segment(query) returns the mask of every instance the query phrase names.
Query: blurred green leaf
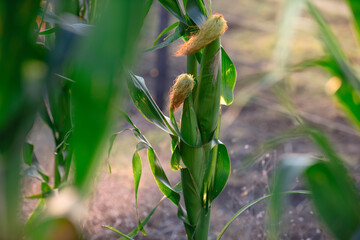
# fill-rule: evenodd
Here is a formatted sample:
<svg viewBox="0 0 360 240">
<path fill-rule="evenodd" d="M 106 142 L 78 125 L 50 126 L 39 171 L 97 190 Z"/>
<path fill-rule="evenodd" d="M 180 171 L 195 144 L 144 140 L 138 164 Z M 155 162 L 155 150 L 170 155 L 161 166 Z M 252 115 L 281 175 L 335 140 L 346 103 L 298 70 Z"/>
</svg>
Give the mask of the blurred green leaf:
<svg viewBox="0 0 360 240">
<path fill-rule="evenodd" d="M 355 28 L 357 32 L 358 37 L 357 35 L 359 42 L 360 40 L 360 14 L 359 16 L 360 10 L 360 2 L 357 0 L 347 0 L 347 2 L 351 10 L 353 17 Z"/>
<path fill-rule="evenodd" d="M 33 148 L 34 148 L 32 144 L 25 142 L 23 148 L 23 155 L 24 163 L 28 165 L 29 166 L 31 166 L 33 163 L 33 159 L 36 158 L 33 152 Z"/>
<path fill-rule="evenodd" d="M 56 29 L 57 28 L 51 28 L 44 30 L 40 32 L 39 31 L 39 35 L 46 35 L 50 34 L 55 33 Z"/>
<path fill-rule="evenodd" d="M 332 233 L 339 239 L 351 239 L 356 233 L 360 226 L 360 199 L 352 180 L 342 171 L 338 169 L 336 165 L 331 164 L 328 162 L 320 162 L 315 164 L 306 170 L 305 174 L 309 187 L 313 194 L 312 195 L 315 206 L 320 216 L 324 221 Z"/>
<path fill-rule="evenodd" d="M 233 101 L 234 97 L 233 93 L 236 81 L 237 75 L 236 69 L 232 61 L 227 54 L 223 48 L 221 48 L 221 56 L 222 72 L 222 76 L 221 97 L 221 104 L 230 105 Z"/>
<path fill-rule="evenodd" d="M 126 0 L 122 1 L 110 0 L 106 5 L 96 26 L 82 44 L 80 52 L 76 58 L 73 68 L 74 70 L 70 78 L 76 82 L 72 90 L 73 110 L 73 121 L 74 127 L 73 136 L 74 164 L 75 170 L 74 185 L 85 191 L 89 185 L 90 179 L 99 160 L 99 155 L 102 149 L 103 141 L 107 136 L 110 124 L 113 122 L 115 114 L 113 105 L 118 104 L 120 91 L 121 93 L 124 74 L 124 69 L 130 67 L 134 51 L 136 46 L 137 38 L 145 16 L 145 5 L 144 1 L 138 0 Z"/>
<path fill-rule="evenodd" d="M 52 189 L 46 182 L 42 182 L 41 185 L 41 190 L 43 194 L 47 194 L 51 192 L 52 190 Z"/>
<path fill-rule="evenodd" d="M 30 215 L 26 222 L 26 228 L 31 227 L 32 224 L 38 220 L 38 218 L 42 216 L 46 205 L 46 200 L 44 199 L 39 199 L 39 200 L 34 210 Z"/>
<path fill-rule="evenodd" d="M 319 28 L 321 38 L 325 47 L 327 51 L 336 63 L 344 76 L 343 80 L 348 81 L 356 90 L 360 90 L 360 81 L 354 73 L 346 59 L 345 55 L 341 49 L 339 44 L 336 38 L 332 32 L 329 26 L 320 12 L 315 5 L 308 1 L 307 0 L 307 4 L 309 12 L 312 16 L 316 22 Z"/>
</svg>

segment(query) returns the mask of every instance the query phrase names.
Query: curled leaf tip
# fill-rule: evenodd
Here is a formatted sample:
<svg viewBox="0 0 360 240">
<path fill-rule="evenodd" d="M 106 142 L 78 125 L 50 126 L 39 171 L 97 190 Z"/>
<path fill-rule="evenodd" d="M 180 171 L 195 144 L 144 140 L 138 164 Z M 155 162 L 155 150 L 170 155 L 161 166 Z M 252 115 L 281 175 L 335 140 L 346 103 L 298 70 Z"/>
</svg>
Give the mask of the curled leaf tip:
<svg viewBox="0 0 360 240">
<path fill-rule="evenodd" d="M 194 54 L 207 45 L 223 34 L 228 29 L 227 23 L 222 14 L 214 14 L 206 21 L 198 32 L 194 35 L 186 42 L 180 46 L 178 50 L 175 54 L 175 56 L 182 56 Z"/>
<path fill-rule="evenodd" d="M 181 105 L 189 95 L 193 89 L 194 87 L 195 82 L 193 76 L 189 74 L 180 74 L 175 80 L 175 82 L 171 90 L 169 95 L 170 99 L 170 109 L 171 109 L 175 112 Z"/>
</svg>

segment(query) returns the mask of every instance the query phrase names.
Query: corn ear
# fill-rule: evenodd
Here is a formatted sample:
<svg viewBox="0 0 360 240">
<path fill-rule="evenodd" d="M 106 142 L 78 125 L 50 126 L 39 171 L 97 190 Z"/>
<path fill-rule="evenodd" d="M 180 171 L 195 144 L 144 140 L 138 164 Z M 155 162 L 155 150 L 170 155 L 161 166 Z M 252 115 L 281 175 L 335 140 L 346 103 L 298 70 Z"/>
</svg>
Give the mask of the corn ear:
<svg viewBox="0 0 360 240">
<path fill-rule="evenodd" d="M 200 68 L 200 74 L 197 88 L 197 92 L 195 102 L 195 109 L 201 134 L 202 143 L 206 143 L 210 141 L 216 129 L 217 125 L 218 116 L 220 108 L 221 82 L 221 63 L 220 38 L 217 38 L 211 43 L 205 47 L 202 58 Z"/>
</svg>

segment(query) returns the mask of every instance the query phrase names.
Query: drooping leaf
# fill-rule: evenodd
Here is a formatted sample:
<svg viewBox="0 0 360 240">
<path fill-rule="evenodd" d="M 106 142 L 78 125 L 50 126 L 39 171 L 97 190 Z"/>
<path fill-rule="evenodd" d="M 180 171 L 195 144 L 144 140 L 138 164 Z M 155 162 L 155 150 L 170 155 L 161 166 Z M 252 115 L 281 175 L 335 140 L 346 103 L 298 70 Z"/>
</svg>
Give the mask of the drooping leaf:
<svg viewBox="0 0 360 240">
<path fill-rule="evenodd" d="M 236 81 L 237 75 L 236 69 L 235 66 L 223 48 L 221 48 L 221 56 L 222 72 L 222 76 L 221 97 L 221 104 L 228 105 L 230 105 L 233 101 L 234 97 L 233 93 Z"/>
<path fill-rule="evenodd" d="M 135 198 L 136 212 L 138 220 L 138 226 L 141 232 L 143 232 L 145 236 L 146 234 L 146 233 L 140 220 L 138 212 L 138 193 L 139 185 L 142 173 L 142 164 L 140 156 L 138 152 L 142 150 L 143 149 L 147 149 L 148 147 L 143 142 L 139 142 L 136 147 L 136 150 L 134 154 L 133 153 L 132 164 L 133 174 L 134 182 L 134 186 L 135 186 L 134 190 L 135 194 Z"/>
<path fill-rule="evenodd" d="M 231 169 L 231 165 L 229 156 L 227 151 L 226 146 L 219 141 L 217 145 L 217 148 L 212 148 L 217 150 L 217 157 L 215 171 L 213 183 L 209 192 L 210 196 L 210 202 L 211 202 L 221 193 L 225 186 L 230 176 Z"/>
<path fill-rule="evenodd" d="M 140 144 L 138 144 L 138 150 L 147 149 L 148 160 L 151 168 L 152 173 L 158 186 L 160 191 L 172 202 L 178 207 L 178 215 L 182 217 L 180 219 L 185 223 L 186 229 L 188 224 L 186 211 L 184 211 L 180 203 L 180 195 L 176 189 L 172 187 L 168 179 L 154 150 L 151 145 L 146 138 L 142 135 L 140 131 L 131 120 L 127 114 L 123 112 L 125 118 L 133 127 L 133 133 L 135 137 L 139 140 Z"/>
<path fill-rule="evenodd" d="M 169 129 L 169 120 L 161 111 L 151 96 L 145 84 L 144 79 L 131 73 L 129 78 L 127 82 L 130 95 L 135 105 L 138 109 L 144 116 L 148 120 L 156 125 L 161 129 L 170 134 L 174 133 Z"/>
<path fill-rule="evenodd" d="M 179 203 L 180 197 L 178 193 L 172 188 L 170 183 L 166 175 L 156 154 L 151 145 L 147 140 L 141 133 L 140 131 L 133 123 L 127 115 L 125 115 L 130 124 L 133 126 L 138 136 L 140 135 L 141 137 L 140 139 L 142 144 L 140 150 L 145 149 L 147 149 L 148 159 L 153 175 L 158 186 L 161 192 L 168 198 L 177 206 Z"/>
</svg>

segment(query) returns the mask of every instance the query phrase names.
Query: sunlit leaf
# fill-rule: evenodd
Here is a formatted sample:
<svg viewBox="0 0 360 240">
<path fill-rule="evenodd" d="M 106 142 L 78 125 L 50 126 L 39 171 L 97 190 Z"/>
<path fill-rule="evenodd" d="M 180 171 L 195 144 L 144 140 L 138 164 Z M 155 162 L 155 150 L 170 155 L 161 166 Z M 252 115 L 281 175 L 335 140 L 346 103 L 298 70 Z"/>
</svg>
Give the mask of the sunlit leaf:
<svg viewBox="0 0 360 240">
<path fill-rule="evenodd" d="M 222 75 L 221 98 L 221 104 L 229 105 L 233 102 L 234 96 L 234 94 L 233 94 L 236 81 L 237 75 L 236 69 L 232 61 L 227 54 L 223 48 L 221 48 L 221 55 Z"/>
</svg>

